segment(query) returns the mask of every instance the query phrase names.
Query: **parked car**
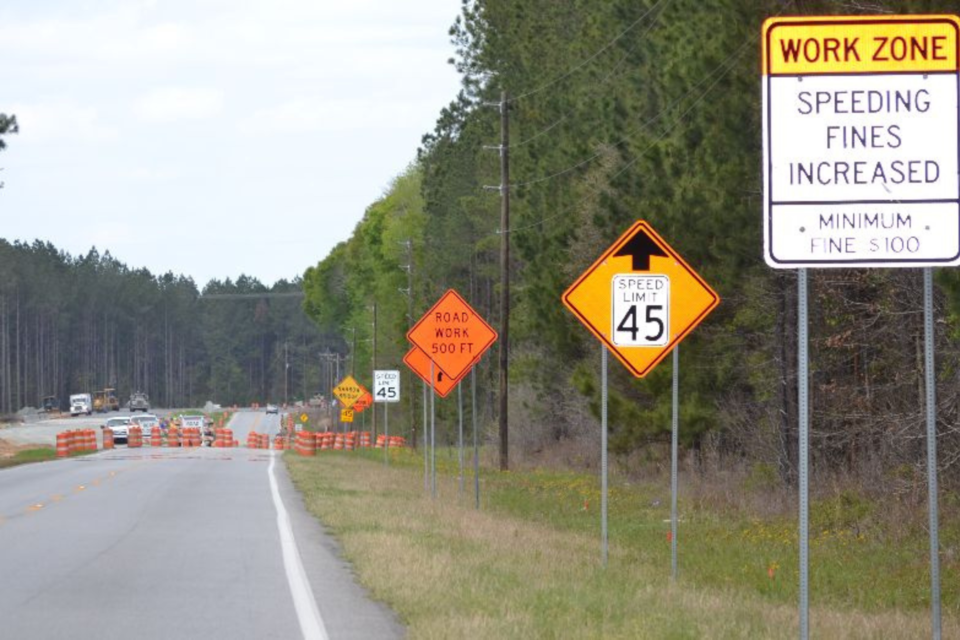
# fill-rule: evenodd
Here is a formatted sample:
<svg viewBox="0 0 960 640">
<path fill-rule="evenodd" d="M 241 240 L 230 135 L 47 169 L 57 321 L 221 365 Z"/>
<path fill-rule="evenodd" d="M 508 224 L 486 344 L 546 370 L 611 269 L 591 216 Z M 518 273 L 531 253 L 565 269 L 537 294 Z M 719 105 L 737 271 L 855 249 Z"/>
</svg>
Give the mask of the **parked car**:
<svg viewBox="0 0 960 640">
<path fill-rule="evenodd" d="M 130 421 L 132 425 L 140 426 L 145 437 L 146 436 L 151 435 L 153 427 L 160 427 L 161 425 L 160 421 L 157 416 L 150 414 L 142 414 L 144 415 L 131 416 Z"/>
<path fill-rule="evenodd" d="M 131 417 L 113 417 L 108 419 L 102 428 L 109 429 L 113 432 L 114 442 L 119 443 L 127 443 L 128 439 L 128 432 L 131 425 Z"/>
<path fill-rule="evenodd" d="M 268 404 L 266 407 L 266 414 L 278 414 L 279 412 L 278 406 L 272 404 Z"/>
</svg>

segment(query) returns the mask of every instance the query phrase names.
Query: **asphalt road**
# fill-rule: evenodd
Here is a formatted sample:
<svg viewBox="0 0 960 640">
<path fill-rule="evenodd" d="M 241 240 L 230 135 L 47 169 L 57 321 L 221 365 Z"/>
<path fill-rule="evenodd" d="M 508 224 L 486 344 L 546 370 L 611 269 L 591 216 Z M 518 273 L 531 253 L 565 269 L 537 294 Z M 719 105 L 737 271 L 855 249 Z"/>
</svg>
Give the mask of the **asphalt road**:
<svg viewBox="0 0 960 640">
<path fill-rule="evenodd" d="M 278 456 L 268 451 L 240 449 L 129 449 L 123 447 L 94 455 L 0 470 L 0 637 L 7 639 L 135 639 L 140 640 L 198 639 L 395 638 L 404 635 L 392 612 L 370 600 L 353 580 L 349 567 L 339 558 L 335 544 L 305 510 Z M 243 442 L 249 429 L 275 434 L 280 418 L 260 412 L 239 412 L 230 423 L 237 439 Z"/>
</svg>

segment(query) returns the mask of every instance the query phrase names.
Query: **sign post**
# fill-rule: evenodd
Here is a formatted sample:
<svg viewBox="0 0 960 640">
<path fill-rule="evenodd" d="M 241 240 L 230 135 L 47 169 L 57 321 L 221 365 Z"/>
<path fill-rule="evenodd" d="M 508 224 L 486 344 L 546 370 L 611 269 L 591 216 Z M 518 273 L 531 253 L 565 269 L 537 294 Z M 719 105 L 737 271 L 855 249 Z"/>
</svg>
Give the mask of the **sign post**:
<svg viewBox="0 0 960 640">
<path fill-rule="evenodd" d="M 374 370 L 374 391 L 373 396 L 374 402 L 381 403 L 385 403 L 384 410 L 384 434 L 385 438 L 384 457 L 384 463 L 389 465 L 389 435 L 388 408 L 390 403 L 396 403 L 400 402 L 400 372 L 397 370 Z"/>
<path fill-rule="evenodd" d="M 563 304 L 603 343 L 601 362 L 601 554 L 603 565 L 607 563 L 607 428 L 607 353 L 608 349 L 637 377 L 644 377 L 676 347 L 719 303 L 719 297 L 693 269 L 644 220 L 636 222 L 607 249 L 562 295 Z M 676 505 L 677 467 L 673 463 L 671 471 L 672 504 Z M 672 428 L 676 439 L 678 428 L 678 404 L 674 402 Z M 672 517 L 672 543 L 675 550 L 676 518 Z M 675 552 L 672 556 L 673 575 L 676 576 Z"/>
<path fill-rule="evenodd" d="M 450 289 L 432 306 L 408 332 L 407 336 L 413 347 L 403 358 L 404 363 L 433 389 L 431 397 L 431 428 L 430 447 L 432 451 L 431 469 L 433 497 L 436 498 L 435 395 L 446 397 L 472 369 L 486 351 L 497 339 L 497 333 L 455 290 Z M 462 396 L 458 395 L 460 428 L 460 478 L 461 494 L 463 489 L 462 452 Z"/>
<path fill-rule="evenodd" d="M 960 106 L 960 17 L 944 15 L 911 15 L 903 16 L 792 17 L 767 19 L 762 28 L 764 213 L 764 258 L 772 268 L 799 268 L 798 289 L 800 638 L 808 638 L 808 488 L 809 412 L 808 384 L 807 267 L 924 267 L 925 358 L 932 627 L 934 639 L 941 636 L 936 471 L 935 389 L 932 310 L 932 267 L 960 265 L 960 190 L 957 111 Z"/>
</svg>

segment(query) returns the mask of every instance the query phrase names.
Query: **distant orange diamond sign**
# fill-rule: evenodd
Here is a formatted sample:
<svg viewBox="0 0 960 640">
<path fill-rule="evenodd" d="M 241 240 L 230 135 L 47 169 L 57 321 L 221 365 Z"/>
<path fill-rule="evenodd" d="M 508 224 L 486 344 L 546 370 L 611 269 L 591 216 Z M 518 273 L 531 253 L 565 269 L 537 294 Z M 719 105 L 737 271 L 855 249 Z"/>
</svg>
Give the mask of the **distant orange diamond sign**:
<svg viewBox="0 0 960 640">
<path fill-rule="evenodd" d="M 409 341 L 424 352 L 447 377 L 455 379 L 461 378 L 497 339 L 497 333 L 455 290 L 449 289 L 438 301 L 417 323 L 407 334 Z"/>
<path fill-rule="evenodd" d="M 562 302 L 637 377 L 644 377 L 695 327 L 719 304 L 719 297 L 712 288 L 643 220 L 637 222 L 619 238 L 562 295 Z"/>
<path fill-rule="evenodd" d="M 371 396 L 370 392 L 365 390 L 363 394 L 356 401 L 351 408 L 356 412 L 361 413 L 368 408 L 369 408 L 373 401 L 372 394 Z"/>
</svg>

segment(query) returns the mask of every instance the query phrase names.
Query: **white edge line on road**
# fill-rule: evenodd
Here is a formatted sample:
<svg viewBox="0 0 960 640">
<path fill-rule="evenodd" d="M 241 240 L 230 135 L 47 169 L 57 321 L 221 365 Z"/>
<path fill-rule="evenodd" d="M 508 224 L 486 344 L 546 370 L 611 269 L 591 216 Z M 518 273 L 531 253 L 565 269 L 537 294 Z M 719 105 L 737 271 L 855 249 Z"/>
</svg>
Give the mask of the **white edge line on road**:
<svg viewBox="0 0 960 640">
<path fill-rule="evenodd" d="M 268 471 L 271 493 L 277 513 L 277 521 L 284 565 L 294 605 L 304 640 L 328 640 L 328 636 L 301 559 L 289 517 L 280 495 L 274 471 L 276 460 L 276 453 L 272 451 Z"/>
</svg>

